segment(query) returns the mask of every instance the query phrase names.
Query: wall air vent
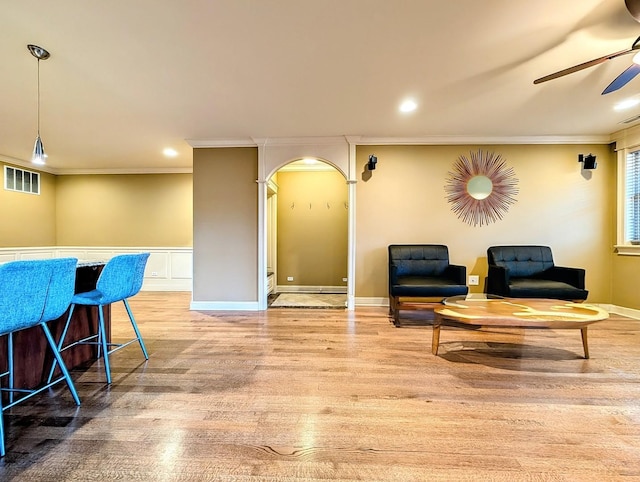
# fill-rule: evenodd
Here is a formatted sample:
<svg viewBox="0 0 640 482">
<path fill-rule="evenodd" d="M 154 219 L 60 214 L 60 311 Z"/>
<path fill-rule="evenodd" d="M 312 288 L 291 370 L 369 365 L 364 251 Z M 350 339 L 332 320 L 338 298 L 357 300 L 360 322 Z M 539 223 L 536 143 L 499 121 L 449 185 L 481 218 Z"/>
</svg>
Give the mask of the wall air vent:
<svg viewBox="0 0 640 482">
<path fill-rule="evenodd" d="M 38 173 L 12 167 L 4 165 L 4 186 L 5 190 L 29 193 L 40 195 L 40 174 Z"/>
</svg>

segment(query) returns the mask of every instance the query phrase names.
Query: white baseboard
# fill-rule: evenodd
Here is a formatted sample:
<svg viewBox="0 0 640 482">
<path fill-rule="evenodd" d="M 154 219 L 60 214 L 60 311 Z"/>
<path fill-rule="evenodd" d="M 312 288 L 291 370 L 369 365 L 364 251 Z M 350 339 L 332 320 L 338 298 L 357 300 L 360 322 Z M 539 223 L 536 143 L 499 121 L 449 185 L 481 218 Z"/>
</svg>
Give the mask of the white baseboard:
<svg viewBox="0 0 640 482">
<path fill-rule="evenodd" d="M 640 310 L 636 309 L 627 308 L 614 305 L 607 305 L 601 304 L 603 305 L 597 305 L 611 313 L 612 313 L 624 316 L 635 319 L 640 320 Z"/>
<path fill-rule="evenodd" d="M 347 293 L 347 286 L 315 286 L 293 285 L 277 285 L 276 292 L 280 293 L 291 292 L 319 293 Z"/>
<path fill-rule="evenodd" d="M 203 301 L 192 301 L 190 304 L 190 310 L 199 311 L 259 311 L 260 309 L 258 301 L 238 302 L 225 302 Z"/>
<path fill-rule="evenodd" d="M 388 297 L 355 297 L 354 302 L 355 306 L 370 307 L 389 307 L 389 301 Z"/>
</svg>

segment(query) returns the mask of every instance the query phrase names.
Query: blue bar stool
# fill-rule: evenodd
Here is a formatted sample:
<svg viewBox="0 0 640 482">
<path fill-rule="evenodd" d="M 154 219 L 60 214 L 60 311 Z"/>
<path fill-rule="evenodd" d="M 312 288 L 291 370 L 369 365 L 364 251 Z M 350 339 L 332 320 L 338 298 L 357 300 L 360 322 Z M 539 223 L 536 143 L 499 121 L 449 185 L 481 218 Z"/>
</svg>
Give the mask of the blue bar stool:
<svg viewBox="0 0 640 482">
<path fill-rule="evenodd" d="M 66 324 L 57 347 L 61 352 L 79 344 L 91 344 L 98 345 L 98 357 L 103 356 L 107 384 L 112 383 L 109 359 L 109 355 L 116 351 L 125 347 L 134 342 L 138 342 L 145 359 L 149 358 L 141 335 L 130 308 L 127 299 L 137 294 L 142 286 L 146 264 L 150 253 L 141 253 L 139 254 L 124 254 L 113 257 L 104 267 L 97 281 L 96 289 L 88 292 L 75 294 L 71 301 L 71 307 Z M 123 300 L 136 337 L 124 343 L 111 343 L 107 342 L 103 311 L 103 306 Z M 99 320 L 98 333 L 65 345 L 65 339 L 71 318 L 76 305 L 98 306 Z M 49 376 L 49 381 L 52 377 L 56 366 L 55 361 Z"/>
<path fill-rule="evenodd" d="M 66 382 L 76 404 L 81 404 L 75 387 L 61 356 L 55 341 L 47 325 L 47 321 L 60 318 L 69 306 L 74 292 L 77 258 L 60 258 L 47 260 L 17 261 L 0 264 L 0 335 L 7 335 L 8 355 L 8 370 L 0 374 L 0 378 L 9 377 L 9 387 L 0 389 L 9 392 L 9 403 L 4 407 L 0 396 L 0 457 L 5 455 L 5 438 L 2 412 L 25 400 L 62 381 Z M 61 376 L 53 381 L 51 376 L 46 385 L 33 389 L 13 388 L 14 361 L 13 346 L 13 332 L 40 325 L 55 358 L 55 362 L 60 366 Z M 19 395 L 18 399 L 13 398 L 15 394 Z"/>
</svg>

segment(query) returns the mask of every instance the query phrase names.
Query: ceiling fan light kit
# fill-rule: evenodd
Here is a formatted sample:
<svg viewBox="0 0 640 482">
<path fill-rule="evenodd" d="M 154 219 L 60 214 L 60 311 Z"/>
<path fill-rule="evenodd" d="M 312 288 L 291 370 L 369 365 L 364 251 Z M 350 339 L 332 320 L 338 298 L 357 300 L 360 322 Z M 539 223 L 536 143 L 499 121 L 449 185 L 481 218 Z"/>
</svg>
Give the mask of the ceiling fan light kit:
<svg viewBox="0 0 640 482">
<path fill-rule="evenodd" d="M 640 73 L 640 36 L 633 43 L 630 48 L 616 52 L 564 69 L 534 80 L 534 85 L 548 81 L 595 66 L 624 55 L 635 53 L 632 64 L 617 77 L 603 90 L 602 95 L 616 91 L 623 87 Z M 640 0 L 625 0 L 625 4 L 628 11 L 635 20 L 640 22 Z"/>
</svg>

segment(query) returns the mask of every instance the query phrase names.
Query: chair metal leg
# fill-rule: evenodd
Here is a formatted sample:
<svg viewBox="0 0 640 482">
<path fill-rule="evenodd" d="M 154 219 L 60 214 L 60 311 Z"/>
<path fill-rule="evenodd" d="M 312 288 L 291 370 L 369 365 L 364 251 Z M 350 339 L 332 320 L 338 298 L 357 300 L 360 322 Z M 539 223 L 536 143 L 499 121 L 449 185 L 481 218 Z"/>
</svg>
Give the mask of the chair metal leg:
<svg viewBox="0 0 640 482">
<path fill-rule="evenodd" d="M 13 393 L 14 385 L 14 364 L 13 341 L 13 334 L 14 333 L 10 332 L 7 337 L 7 355 L 8 375 L 9 396 L 9 403 L 13 403 L 14 399 L 14 391 Z"/>
<path fill-rule="evenodd" d="M 5 442 L 3 414 L 1 392 L 0 394 L 0 457 L 4 457 L 6 452 L 5 451 Z M 13 355 L 12 350 L 13 345 L 12 338 L 12 333 L 9 333 L 7 338 L 8 348 L 8 360 L 9 368 L 10 384 L 11 388 L 13 388 L 11 364 L 12 364 Z M 12 397 L 12 392 L 10 392 L 10 397 Z"/>
<path fill-rule="evenodd" d="M 65 379 L 69 389 L 75 401 L 76 405 L 80 406 L 80 400 L 70 375 L 55 342 L 55 341 L 46 323 L 44 321 L 41 326 L 49 344 L 53 352 L 55 358 Z"/>
<path fill-rule="evenodd" d="M 3 415 L 2 402 L 0 398 L 0 457 L 4 457 L 6 453 L 5 446 L 5 440 Z"/>
<path fill-rule="evenodd" d="M 103 312 L 103 306 L 99 304 L 98 308 L 99 316 L 99 331 L 101 344 L 103 353 L 102 352 L 103 357 L 106 377 L 107 383 L 111 385 L 111 377 L 109 359 L 109 351 L 107 341 Z"/>
<path fill-rule="evenodd" d="M 62 333 L 57 346 L 57 350 L 58 352 L 62 351 L 67 332 L 70 325 L 71 317 L 72 317 L 75 306 L 76 305 L 72 304 L 69 310 L 69 314 Z M 47 383 L 50 383 L 53 377 L 55 369 L 57 365 L 57 361 L 58 360 L 54 359 L 48 378 Z"/>
<path fill-rule="evenodd" d="M 131 322 L 145 359 L 149 360 L 148 354 L 146 348 L 139 330 L 132 313 L 129 304 L 125 298 L 123 301 Z"/>
<path fill-rule="evenodd" d="M 102 352 L 102 332 L 99 326 L 98 325 L 97 342 L 97 354 L 96 359 L 100 359 Z"/>
</svg>

